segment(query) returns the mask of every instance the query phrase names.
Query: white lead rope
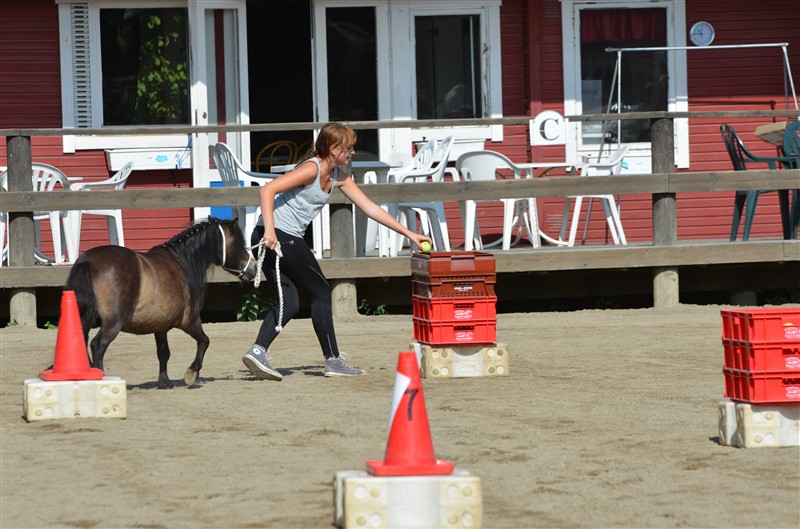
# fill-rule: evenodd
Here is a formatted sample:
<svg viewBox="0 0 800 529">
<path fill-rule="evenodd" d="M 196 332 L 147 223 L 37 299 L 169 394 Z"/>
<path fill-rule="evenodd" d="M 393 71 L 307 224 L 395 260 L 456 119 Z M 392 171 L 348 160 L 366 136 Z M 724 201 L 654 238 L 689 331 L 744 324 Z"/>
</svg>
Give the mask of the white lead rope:
<svg viewBox="0 0 800 529">
<path fill-rule="evenodd" d="M 284 305 L 282 289 L 280 281 L 280 260 L 283 256 L 279 242 L 276 242 L 276 246 L 274 250 L 277 256 L 275 264 L 275 270 L 277 281 L 277 286 L 279 301 L 279 313 L 278 324 L 275 328 L 276 332 L 280 333 L 282 330 L 282 323 L 284 312 Z M 261 273 L 266 251 L 266 246 L 263 240 L 257 245 L 259 248 L 257 266 L 258 272 L 254 279 L 254 286 L 258 288 L 261 281 Z"/>
</svg>

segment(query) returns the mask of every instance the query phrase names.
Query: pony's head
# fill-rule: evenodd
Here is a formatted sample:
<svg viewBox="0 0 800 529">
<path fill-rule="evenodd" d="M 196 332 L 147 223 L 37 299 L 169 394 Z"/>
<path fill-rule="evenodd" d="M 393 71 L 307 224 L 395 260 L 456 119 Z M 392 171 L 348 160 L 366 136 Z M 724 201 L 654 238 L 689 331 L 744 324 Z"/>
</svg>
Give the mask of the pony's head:
<svg viewBox="0 0 800 529">
<path fill-rule="evenodd" d="M 245 243 L 243 234 L 238 223 L 238 218 L 228 221 L 220 220 L 209 217 L 210 222 L 216 221 L 222 238 L 220 262 L 218 263 L 225 270 L 235 275 L 240 279 L 244 281 L 249 281 L 255 278 L 259 271 L 257 267 L 257 262 L 253 258 Z"/>
</svg>

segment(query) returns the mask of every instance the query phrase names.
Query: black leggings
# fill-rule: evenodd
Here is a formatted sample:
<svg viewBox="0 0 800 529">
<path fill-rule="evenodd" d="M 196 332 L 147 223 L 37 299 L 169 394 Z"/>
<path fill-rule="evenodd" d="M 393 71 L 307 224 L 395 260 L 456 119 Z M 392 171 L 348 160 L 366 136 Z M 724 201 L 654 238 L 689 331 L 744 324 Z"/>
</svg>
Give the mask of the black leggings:
<svg viewBox="0 0 800 529">
<path fill-rule="evenodd" d="M 300 311 L 299 287 L 310 296 L 310 309 L 313 326 L 325 358 L 338 357 L 339 353 L 335 335 L 332 314 L 331 287 L 323 274 L 316 258 L 304 239 L 276 230 L 277 236 L 283 256 L 280 261 L 280 284 L 282 289 L 284 306 L 283 320 L 280 325 L 284 327 Z M 279 306 L 277 302 L 275 307 L 265 316 L 255 343 L 268 349 L 279 333 L 274 329 L 278 324 Z M 275 272 L 276 253 L 268 248 L 262 268 L 278 302 L 277 279 Z M 253 233 L 251 244 L 256 245 L 263 237 L 263 227 L 259 226 Z"/>
</svg>

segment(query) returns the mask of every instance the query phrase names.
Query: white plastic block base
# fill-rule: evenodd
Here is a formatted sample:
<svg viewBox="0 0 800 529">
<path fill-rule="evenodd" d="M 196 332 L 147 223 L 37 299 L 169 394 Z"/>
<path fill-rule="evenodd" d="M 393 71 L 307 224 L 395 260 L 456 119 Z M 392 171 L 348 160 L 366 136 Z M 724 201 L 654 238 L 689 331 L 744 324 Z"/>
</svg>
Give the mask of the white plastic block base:
<svg viewBox="0 0 800 529">
<path fill-rule="evenodd" d="M 106 376 L 101 380 L 67 381 L 44 381 L 38 378 L 24 380 L 23 414 L 28 422 L 54 419 L 83 417 L 104 418 L 127 418 L 126 383 L 119 377 Z"/>
<path fill-rule="evenodd" d="M 414 476 L 388 477 L 374 476 L 362 471 L 340 471 L 334 477 L 334 499 L 335 503 L 334 524 L 343 529 L 366 528 L 390 529 L 469 528 L 482 528 L 482 492 L 480 478 L 471 475 L 466 471 L 456 469 L 451 476 Z"/>
<path fill-rule="evenodd" d="M 736 408 L 737 427 L 736 434 L 737 447 L 777 447 L 800 446 L 800 404 L 783 404 L 757 405 L 745 403 L 737 403 Z"/>
<path fill-rule="evenodd" d="M 468 346 L 432 346 L 413 340 L 410 345 L 411 349 L 416 353 L 422 378 L 452 378 L 509 376 L 509 353 L 507 345 L 499 343 Z"/>
<path fill-rule="evenodd" d="M 735 403 L 727 400 L 719 403 L 719 413 L 720 443 L 744 448 L 763 447 L 783 447 L 800 446 L 800 403 L 796 404 L 790 403 L 766 404 Z"/>
<path fill-rule="evenodd" d="M 719 444 L 726 446 L 735 446 L 735 439 L 737 422 L 736 419 L 736 403 L 729 400 L 721 400 L 718 407 L 719 431 Z"/>
</svg>

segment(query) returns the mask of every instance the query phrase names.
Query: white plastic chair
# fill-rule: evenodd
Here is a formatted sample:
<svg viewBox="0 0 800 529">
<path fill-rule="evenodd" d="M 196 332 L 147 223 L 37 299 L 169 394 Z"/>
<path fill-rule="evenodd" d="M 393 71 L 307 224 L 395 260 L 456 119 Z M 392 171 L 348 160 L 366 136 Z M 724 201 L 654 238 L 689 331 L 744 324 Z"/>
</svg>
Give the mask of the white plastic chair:
<svg viewBox="0 0 800 529">
<path fill-rule="evenodd" d="M 8 262 L 8 249 L 6 243 L 7 238 L 6 237 L 8 229 L 8 216 L 7 212 L 0 211 L 0 267 L 1 267 Z M 0 193 L 6 190 L 0 186 Z"/>
<path fill-rule="evenodd" d="M 619 206 L 613 194 L 603 194 L 601 195 L 590 195 L 568 196 L 565 200 L 559 243 L 564 243 L 569 247 L 574 247 L 580 217 L 583 199 L 589 198 L 582 242 L 585 242 L 591 211 L 592 199 L 598 199 L 601 203 L 604 211 L 609 232 L 615 245 L 628 245 L 624 232 L 619 213 Z M 628 146 L 621 146 L 614 154 L 609 157 L 593 161 L 587 156 L 583 158 L 583 162 L 579 169 L 579 177 L 585 177 L 604 175 L 617 175 L 621 171 L 625 155 L 628 150 Z M 570 219 L 570 199 L 574 199 L 571 218 L 569 222 L 569 237 L 565 240 L 568 219 Z"/>
<path fill-rule="evenodd" d="M 218 170 L 224 186 L 231 187 L 262 185 L 279 176 L 275 174 L 253 172 L 245 169 L 227 144 L 220 142 L 209 147 L 209 151 Z M 233 213 L 239 220 L 246 243 L 250 244 L 251 236 L 260 215 L 260 206 L 232 206 Z"/>
<path fill-rule="evenodd" d="M 389 162 L 402 162 L 402 167 L 389 171 L 387 181 L 391 183 L 396 183 L 404 176 L 413 171 L 429 170 L 433 162 L 433 156 L 436 146 L 436 140 L 428 140 L 417 152 L 414 156 L 403 153 L 394 153 L 389 156 Z M 379 237 L 384 236 L 382 232 L 386 232 L 385 236 L 387 240 L 385 245 L 389 256 L 397 256 L 399 248 L 402 244 L 402 240 L 399 235 L 387 229 L 382 230 L 378 223 L 368 218 L 366 234 L 365 247 L 374 249 L 381 246 Z M 381 204 L 393 217 L 399 218 L 397 203 Z M 371 172 L 366 175 L 365 183 L 377 183 L 376 173 Z"/>
<path fill-rule="evenodd" d="M 433 249 L 437 251 L 450 251 L 451 249 L 444 206 L 440 200 L 431 202 L 401 202 L 397 204 L 398 219 L 411 229 L 415 231 L 417 217 L 424 234 L 431 237 L 433 241 Z M 398 172 L 395 177 L 397 183 L 410 183 L 443 182 L 454 139 L 452 135 L 440 141 L 428 159 L 427 149 L 420 158 L 420 162 L 423 167 L 419 169 L 413 169 L 405 173 Z M 430 166 L 425 169 L 424 165 L 430 160 Z M 427 143 L 421 150 L 425 150 L 428 145 Z"/>
<path fill-rule="evenodd" d="M 122 216 L 122 209 L 90 209 L 70 212 L 73 233 L 72 240 L 72 247 L 68 250 L 75 255 L 79 254 L 82 219 L 83 215 L 92 215 L 105 217 L 110 245 L 125 246 Z M 106 190 L 117 190 L 124 189 L 128 179 L 133 169 L 134 161 L 125 164 L 117 173 L 105 180 L 94 182 L 77 182 L 72 185 L 72 189 L 77 191 Z"/>
<path fill-rule="evenodd" d="M 41 262 L 60 264 L 67 262 L 74 262 L 77 258 L 77 254 L 73 254 L 69 249 L 73 247 L 72 240 L 72 233 L 71 218 L 66 211 L 53 210 L 33 212 L 35 245 L 34 250 L 34 257 Z M 70 182 L 64 173 L 51 165 L 40 163 L 31 163 L 33 192 L 46 192 L 58 190 L 67 191 L 71 189 Z M 51 230 L 54 253 L 53 257 L 44 255 L 41 249 L 41 224 L 42 220 L 49 220 Z M 6 170 L 0 176 L 0 187 L 8 191 L 8 171 Z M 7 221 L 7 217 L 0 230 L 5 232 Z M 8 253 L 11 249 L 5 248 L 3 252 Z"/>
<path fill-rule="evenodd" d="M 474 248 L 478 250 L 489 248 L 502 243 L 502 250 L 509 250 L 512 244 L 511 237 L 514 227 L 518 225 L 517 236 L 513 244 L 517 244 L 521 238 L 523 230 L 527 231 L 528 237 L 534 249 L 540 247 L 538 220 L 535 199 L 531 197 L 522 199 L 498 199 L 504 204 L 503 236 L 490 244 L 483 244 L 477 218 L 477 200 L 464 200 L 461 205 L 461 211 L 464 228 L 465 251 L 470 251 Z M 497 169 L 509 169 L 515 179 L 525 178 L 525 169 L 519 167 L 505 156 L 493 151 L 484 150 L 464 153 L 456 160 L 456 169 L 465 181 L 495 181 Z"/>
</svg>

